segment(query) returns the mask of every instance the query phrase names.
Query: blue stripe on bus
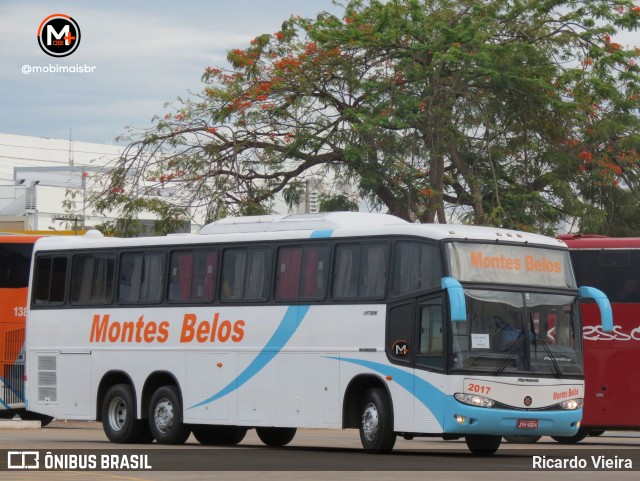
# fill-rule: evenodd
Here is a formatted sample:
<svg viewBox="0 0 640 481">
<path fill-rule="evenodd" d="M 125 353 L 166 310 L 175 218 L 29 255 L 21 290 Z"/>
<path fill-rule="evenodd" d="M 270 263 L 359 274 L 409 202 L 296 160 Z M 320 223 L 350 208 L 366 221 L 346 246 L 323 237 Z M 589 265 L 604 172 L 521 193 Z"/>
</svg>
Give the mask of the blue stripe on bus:
<svg viewBox="0 0 640 481">
<path fill-rule="evenodd" d="M 577 422 L 582 418 L 582 410 L 568 411 L 519 411 L 507 409 L 490 409 L 462 404 L 419 377 L 398 368 L 379 363 L 355 359 L 326 356 L 327 358 L 356 364 L 373 370 L 385 376 L 391 376 L 395 382 L 417 398 L 430 411 L 446 433 L 462 434 L 519 435 L 542 435 L 573 436 L 577 431 L 578 427 Z M 527 429 L 517 428 L 517 419 L 538 419 L 539 429 Z M 454 418 L 455 414 L 464 416 L 469 421 L 460 425 Z"/>
<path fill-rule="evenodd" d="M 332 233 L 333 233 L 334 229 L 320 229 L 312 232 L 310 238 L 324 238 L 331 237 Z"/>
<path fill-rule="evenodd" d="M 0 382 L 2 385 L 3 390 L 5 389 L 9 389 L 11 393 L 19 399 L 19 402 L 24 402 L 24 396 L 17 391 L 12 387 L 10 385 L 8 386 L 6 381 L 1 375 L 0 378 Z M 4 406 L 8 407 L 8 406 L 0 397 L 0 404 L 4 405 Z"/>
<path fill-rule="evenodd" d="M 210 403 L 238 389 L 257 374 L 279 353 L 296 331 L 310 308 L 307 304 L 306 306 L 290 306 L 287 310 L 281 322 L 271 338 L 262 350 L 246 368 L 232 381 L 225 387 L 217 393 L 210 397 L 188 408 L 190 409 Z"/>
<path fill-rule="evenodd" d="M 327 356 L 327 358 L 351 363 L 365 367 L 377 372 L 385 376 L 391 376 L 395 382 L 419 400 L 434 416 L 440 425 L 442 425 L 446 405 L 451 397 L 423 379 L 413 374 L 392 366 L 380 363 L 358 359 Z"/>
<path fill-rule="evenodd" d="M 10 405 L 6 403 L 1 399 L 0 400 L 0 406 L 1 406 L 5 409 L 12 409 Z"/>
</svg>

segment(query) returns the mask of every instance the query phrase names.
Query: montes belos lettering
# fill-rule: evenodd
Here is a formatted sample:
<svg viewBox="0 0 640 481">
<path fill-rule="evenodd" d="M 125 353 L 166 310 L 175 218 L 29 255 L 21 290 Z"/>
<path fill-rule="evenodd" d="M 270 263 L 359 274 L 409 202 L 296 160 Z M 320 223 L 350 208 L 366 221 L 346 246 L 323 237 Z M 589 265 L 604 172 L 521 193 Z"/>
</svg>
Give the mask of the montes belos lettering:
<svg viewBox="0 0 640 481">
<path fill-rule="evenodd" d="M 90 343 L 144 343 L 148 344 L 157 343 L 162 344 L 168 341 L 170 337 L 170 322 L 166 320 L 160 321 L 148 320 L 142 315 L 135 321 L 123 321 L 112 320 L 109 314 L 94 314 L 90 335 Z M 198 319 L 197 315 L 193 313 L 184 314 L 180 330 L 179 343 L 211 343 L 240 342 L 244 337 L 245 320 L 232 321 L 220 318 L 220 314 L 216 312 L 211 320 L 205 319 Z"/>
</svg>

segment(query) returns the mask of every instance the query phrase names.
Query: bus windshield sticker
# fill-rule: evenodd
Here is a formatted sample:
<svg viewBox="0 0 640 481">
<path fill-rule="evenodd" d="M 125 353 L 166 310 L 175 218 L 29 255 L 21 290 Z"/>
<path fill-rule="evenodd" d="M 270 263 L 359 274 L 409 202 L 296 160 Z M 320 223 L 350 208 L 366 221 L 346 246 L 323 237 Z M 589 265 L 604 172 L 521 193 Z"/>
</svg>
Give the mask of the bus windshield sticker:
<svg viewBox="0 0 640 481">
<path fill-rule="evenodd" d="M 570 265 L 568 251 L 557 250 L 515 245 L 503 245 L 464 243 L 450 243 L 449 248 L 449 258 L 452 276 L 461 281 L 491 283 L 526 285 L 536 285 L 553 287 L 570 288 L 575 287 Z"/>
<path fill-rule="evenodd" d="M 489 334 L 471 334 L 471 345 L 472 349 L 490 349 L 490 338 Z"/>
</svg>

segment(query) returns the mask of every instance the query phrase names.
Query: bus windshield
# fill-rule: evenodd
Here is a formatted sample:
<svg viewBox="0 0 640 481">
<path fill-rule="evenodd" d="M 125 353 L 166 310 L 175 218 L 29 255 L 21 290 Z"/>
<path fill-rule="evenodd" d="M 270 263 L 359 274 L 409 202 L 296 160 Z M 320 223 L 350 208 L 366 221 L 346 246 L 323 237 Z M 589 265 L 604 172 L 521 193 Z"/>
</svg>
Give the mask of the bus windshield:
<svg viewBox="0 0 640 481">
<path fill-rule="evenodd" d="M 576 249 L 570 252 L 577 278 L 583 280 L 585 284 L 601 289 L 613 303 L 640 303 L 640 279 L 638 275 L 640 271 L 640 250 L 625 249 L 621 248 L 613 249 L 602 248 L 598 249 Z"/>
<path fill-rule="evenodd" d="M 465 289 L 467 310 L 470 314 L 467 321 L 452 323 L 453 354 L 451 361 L 453 370 L 477 371 L 497 375 L 501 374 L 550 375 L 561 377 L 565 375 L 578 376 L 582 374 L 582 355 L 577 313 L 577 297 L 555 294 Z"/>
</svg>

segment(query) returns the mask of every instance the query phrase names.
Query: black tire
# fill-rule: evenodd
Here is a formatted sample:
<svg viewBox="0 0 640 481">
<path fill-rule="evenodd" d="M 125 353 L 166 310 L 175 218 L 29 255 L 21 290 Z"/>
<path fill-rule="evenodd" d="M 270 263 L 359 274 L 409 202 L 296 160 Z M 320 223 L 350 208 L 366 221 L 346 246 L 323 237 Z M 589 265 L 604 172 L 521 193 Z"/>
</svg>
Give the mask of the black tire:
<svg viewBox="0 0 640 481">
<path fill-rule="evenodd" d="M 188 438 L 191 432 L 189 426 L 183 423 L 183 415 L 179 392 L 176 386 L 168 385 L 157 389 L 151 397 L 149 409 L 149 426 L 155 440 L 160 444 L 165 444 L 174 445 L 183 444 Z"/>
<path fill-rule="evenodd" d="M 589 436 L 591 436 L 595 437 L 600 436 L 603 434 L 604 434 L 605 430 L 593 429 L 589 431 Z"/>
<path fill-rule="evenodd" d="M 482 456 L 489 456 L 495 454 L 501 443 L 502 437 L 494 435 L 469 435 L 464 437 L 469 450 L 475 455 Z"/>
<path fill-rule="evenodd" d="M 29 411 L 24 411 L 19 414 L 22 420 L 37 420 L 41 422 L 41 427 L 44 427 L 50 424 L 54 419 L 52 416 L 42 414 Z"/>
<path fill-rule="evenodd" d="M 148 444 L 154 442 L 154 437 L 152 433 L 149 425 L 148 420 L 144 419 L 142 420 L 138 420 L 137 423 L 139 423 L 139 434 L 135 442 L 141 444 Z"/>
<path fill-rule="evenodd" d="M 561 444 L 575 444 L 581 441 L 587 437 L 590 432 L 588 428 L 579 428 L 578 432 L 573 436 L 551 436 L 554 440 Z"/>
<path fill-rule="evenodd" d="M 369 453 L 387 453 L 392 450 L 396 440 L 396 435 L 394 431 L 391 405 L 387 393 L 382 389 L 376 388 L 367 390 L 364 395 L 361 403 L 359 429 L 361 442 L 365 451 Z"/>
<path fill-rule="evenodd" d="M 261 427 L 256 427 L 256 432 L 260 440 L 266 445 L 272 447 L 281 447 L 290 443 L 293 439 L 298 429 L 294 428 Z"/>
<path fill-rule="evenodd" d="M 204 445 L 237 445 L 243 440 L 247 432 L 247 428 L 234 426 L 202 425 L 192 426 L 192 431 L 194 436 L 198 442 Z"/>
<path fill-rule="evenodd" d="M 101 414 L 103 425 L 103 429 L 107 437 L 111 442 L 118 443 L 135 443 L 139 441 L 145 430 L 144 421 L 136 419 L 136 408 L 133 388 L 127 384 L 117 384 L 108 389 L 102 403 Z"/>
<path fill-rule="evenodd" d="M 530 435 L 514 435 L 510 436 L 502 436 L 507 442 L 515 444 L 532 444 L 537 442 L 542 436 Z"/>
</svg>

